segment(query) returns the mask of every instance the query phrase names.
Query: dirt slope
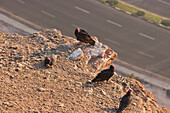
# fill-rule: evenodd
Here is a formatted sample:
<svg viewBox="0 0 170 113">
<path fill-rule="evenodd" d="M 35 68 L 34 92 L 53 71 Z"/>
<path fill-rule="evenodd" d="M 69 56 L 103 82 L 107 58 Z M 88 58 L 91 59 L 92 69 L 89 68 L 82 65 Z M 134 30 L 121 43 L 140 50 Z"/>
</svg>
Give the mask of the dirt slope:
<svg viewBox="0 0 170 113">
<path fill-rule="evenodd" d="M 74 61 L 69 57 L 72 52 L 64 43 L 70 40 L 74 43 L 76 40 L 71 38 L 67 36 L 62 35 L 61 32 L 55 29 L 49 29 L 27 36 L 21 36 L 17 34 L 9 35 L 4 33 L 0 33 L 0 101 L 0 111 L 3 112 L 13 113 L 14 112 L 26 112 L 37 113 L 46 112 L 81 113 L 87 113 L 85 112 L 93 113 L 97 112 L 101 113 L 106 112 L 115 112 L 119 105 L 120 99 L 127 91 L 129 87 L 133 89 L 132 101 L 130 105 L 122 112 L 127 113 L 169 113 L 168 109 L 163 107 L 159 107 L 156 102 L 155 96 L 150 92 L 145 90 L 144 86 L 136 80 L 131 78 L 123 77 L 120 75 L 115 74 L 109 81 L 109 83 L 93 84 L 86 84 L 87 80 L 91 80 L 102 70 L 98 70 L 92 66 L 94 65 L 87 64 L 87 62 L 82 60 Z M 56 59 L 56 64 L 51 68 L 47 68 L 43 65 L 43 61 L 46 56 L 51 56 Z"/>
</svg>

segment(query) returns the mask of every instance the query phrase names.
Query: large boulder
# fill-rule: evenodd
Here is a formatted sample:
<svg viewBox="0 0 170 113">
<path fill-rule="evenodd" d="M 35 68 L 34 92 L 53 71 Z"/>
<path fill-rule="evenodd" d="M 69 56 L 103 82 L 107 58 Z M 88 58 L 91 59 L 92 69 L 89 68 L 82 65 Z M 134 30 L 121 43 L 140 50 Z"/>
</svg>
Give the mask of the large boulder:
<svg viewBox="0 0 170 113">
<path fill-rule="evenodd" d="M 98 41 L 97 37 L 93 37 L 93 38 L 96 42 L 96 44 L 94 46 L 85 44 L 86 43 L 77 42 L 79 43 L 72 45 L 75 46 L 73 47 L 78 49 L 75 49 L 74 49 L 70 55 L 70 57 L 74 60 L 82 60 L 86 62 L 86 63 L 91 65 L 98 70 L 100 69 L 107 68 L 115 61 L 117 57 L 117 53 L 112 50 L 111 48 L 106 45 L 105 45 Z"/>
</svg>

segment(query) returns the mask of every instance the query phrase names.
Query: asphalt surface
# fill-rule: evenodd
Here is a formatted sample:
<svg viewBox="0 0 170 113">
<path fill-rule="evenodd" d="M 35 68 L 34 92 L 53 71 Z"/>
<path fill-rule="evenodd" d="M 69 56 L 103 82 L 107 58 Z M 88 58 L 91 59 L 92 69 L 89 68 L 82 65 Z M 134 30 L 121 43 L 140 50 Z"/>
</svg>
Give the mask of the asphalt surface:
<svg viewBox="0 0 170 113">
<path fill-rule="evenodd" d="M 170 19 L 170 0 L 120 0 L 125 2 L 133 5 L 146 10 L 153 13 L 157 14 Z"/>
<path fill-rule="evenodd" d="M 14 14 L 45 28 L 56 28 L 60 30 L 64 34 L 73 37 L 75 37 L 73 33 L 75 28 L 78 27 L 82 28 L 86 30 L 93 36 L 97 36 L 101 42 L 105 43 L 118 53 L 119 59 L 123 61 L 136 66 L 153 72 L 164 76 L 168 78 L 170 71 L 170 51 L 169 53 L 170 46 L 169 41 L 170 43 L 170 31 L 159 27 L 155 25 L 146 22 L 142 20 L 126 14 L 100 3 L 95 0 L 49 0 L 4 0 L 0 0 L 0 7 Z"/>
</svg>

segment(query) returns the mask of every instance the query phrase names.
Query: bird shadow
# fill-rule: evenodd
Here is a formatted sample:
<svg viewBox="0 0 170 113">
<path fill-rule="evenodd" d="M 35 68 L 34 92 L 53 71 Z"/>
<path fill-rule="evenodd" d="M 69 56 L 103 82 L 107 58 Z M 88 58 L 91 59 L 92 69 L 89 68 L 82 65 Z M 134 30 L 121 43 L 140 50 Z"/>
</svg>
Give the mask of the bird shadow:
<svg viewBox="0 0 170 113">
<path fill-rule="evenodd" d="M 99 87 L 107 84 L 111 84 L 113 83 L 105 82 L 94 82 L 94 83 L 90 81 L 88 81 L 81 86 L 83 87 Z"/>
<path fill-rule="evenodd" d="M 36 69 L 44 69 L 53 68 L 49 66 L 50 67 L 45 66 L 43 61 L 38 63 L 33 64 L 33 67 Z"/>
<path fill-rule="evenodd" d="M 100 109 L 109 113 L 117 113 L 117 109 L 113 108 L 102 108 Z"/>
<path fill-rule="evenodd" d="M 100 83 L 93 83 L 88 81 L 81 86 L 83 87 L 98 87 L 103 85 Z"/>
</svg>

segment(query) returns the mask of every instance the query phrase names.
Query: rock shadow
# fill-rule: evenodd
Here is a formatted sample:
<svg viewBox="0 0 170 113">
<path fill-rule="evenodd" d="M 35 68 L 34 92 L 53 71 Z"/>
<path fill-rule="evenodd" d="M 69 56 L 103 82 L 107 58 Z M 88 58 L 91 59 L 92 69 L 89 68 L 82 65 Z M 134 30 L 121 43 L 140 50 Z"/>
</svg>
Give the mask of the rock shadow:
<svg viewBox="0 0 170 113">
<path fill-rule="evenodd" d="M 117 109 L 113 108 L 102 108 L 100 109 L 109 113 L 117 113 Z"/>
</svg>

